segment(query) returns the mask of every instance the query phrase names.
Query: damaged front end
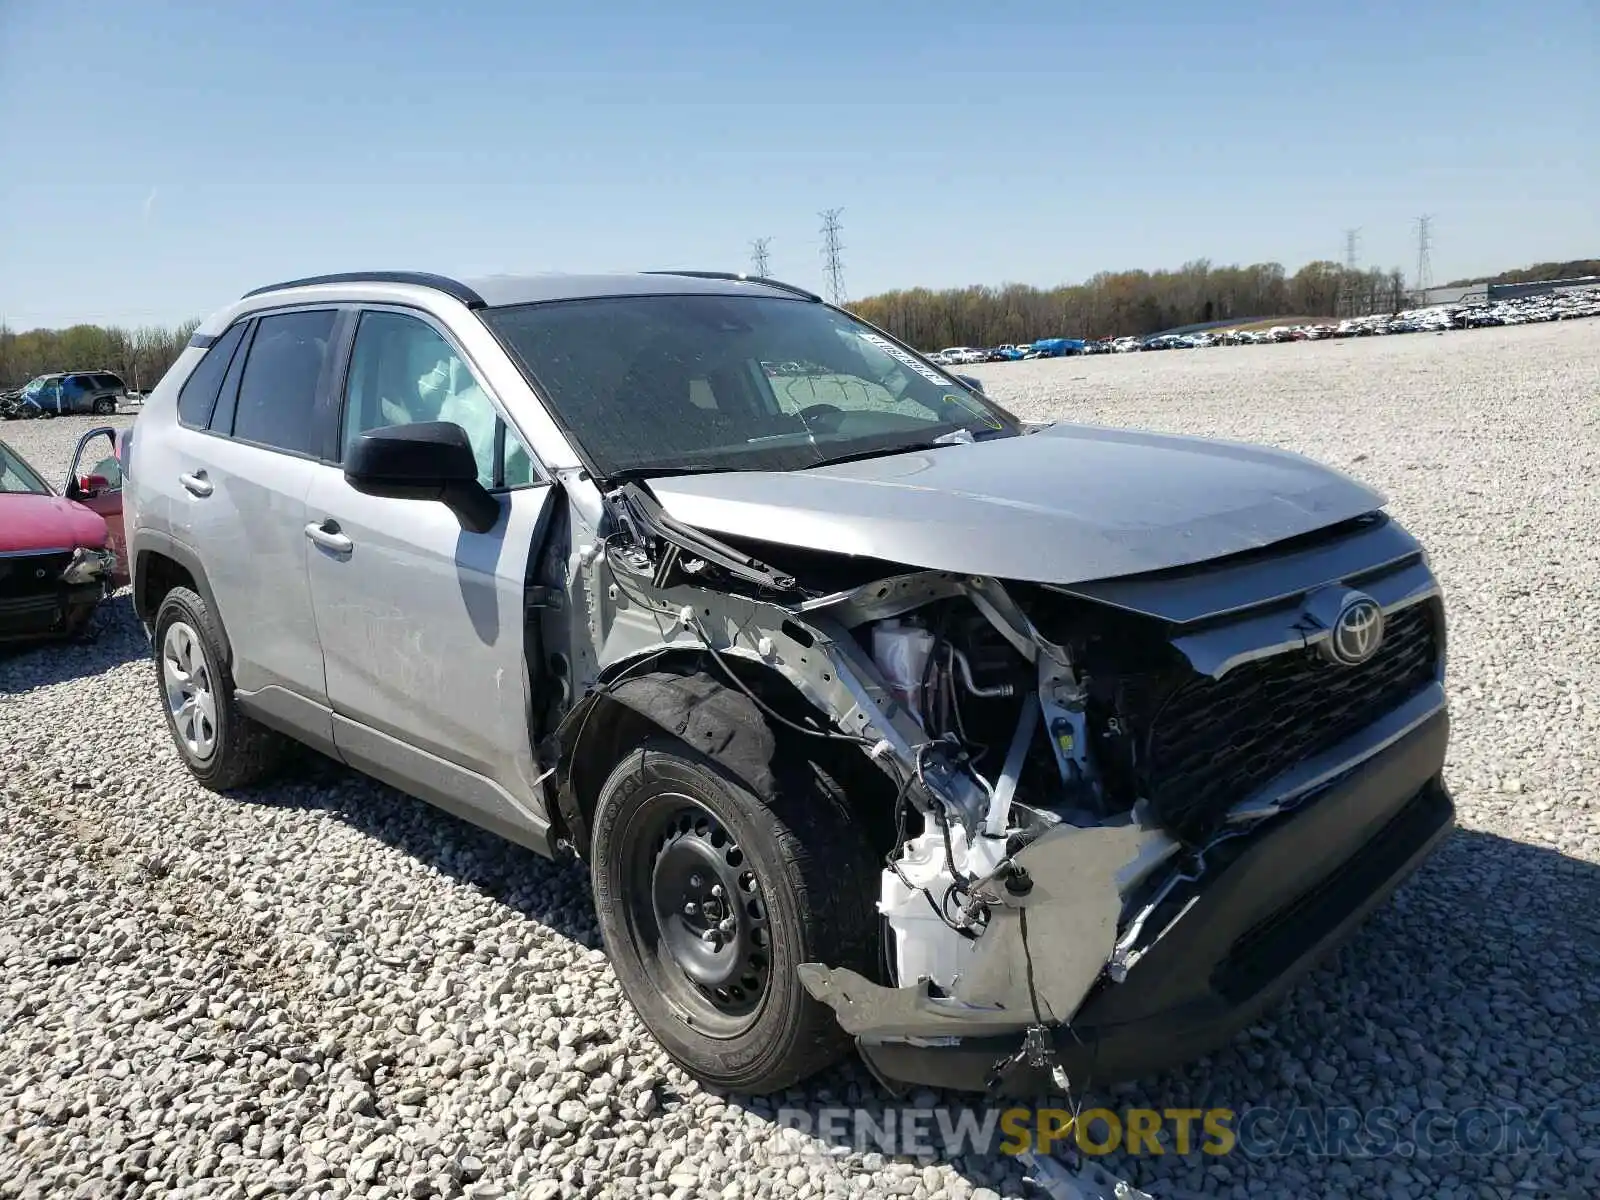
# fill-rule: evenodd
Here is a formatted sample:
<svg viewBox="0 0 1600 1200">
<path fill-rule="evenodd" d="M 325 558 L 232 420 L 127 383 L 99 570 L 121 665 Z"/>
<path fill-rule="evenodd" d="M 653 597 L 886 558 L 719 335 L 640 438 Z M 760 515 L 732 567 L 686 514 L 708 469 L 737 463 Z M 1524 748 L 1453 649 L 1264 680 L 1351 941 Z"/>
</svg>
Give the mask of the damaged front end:
<svg viewBox="0 0 1600 1200">
<path fill-rule="evenodd" d="M 1380 515 L 1351 522 L 1267 552 L 1107 583 L 1044 585 L 935 571 L 906 571 L 826 589 L 779 547 L 730 544 L 670 520 L 643 489 L 629 485 L 609 497 L 619 533 L 585 558 L 596 676 L 679 649 L 699 649 L 782 676 L 826 727 L 853 741 L 893 787 L 892 835 L 878 897 L 886 945 L 884 980 L 814 962 L 799 967 L 805 989 L 829 1006 L 880 1074 L 900 1080 L 978 1088 L 1051 1078 L 1056 1086 L 1187 1058 L 1246 1019 L 1401 881 L 1449 828 L 1450 805 L 1437 781 L 1444 751 L 1443 627 L 1437 587 L 1416 542 Z M 1160 1022 L 1166 1043 L 1100 1059 L 1100 1043 L 1121 1025 L 1141 1037 Z M 1351 611 L 1371 616 L 1360 645 L 1335 645 Z M 1268 961 L 1239 962 L 1265 945 Z"/>
</svg>

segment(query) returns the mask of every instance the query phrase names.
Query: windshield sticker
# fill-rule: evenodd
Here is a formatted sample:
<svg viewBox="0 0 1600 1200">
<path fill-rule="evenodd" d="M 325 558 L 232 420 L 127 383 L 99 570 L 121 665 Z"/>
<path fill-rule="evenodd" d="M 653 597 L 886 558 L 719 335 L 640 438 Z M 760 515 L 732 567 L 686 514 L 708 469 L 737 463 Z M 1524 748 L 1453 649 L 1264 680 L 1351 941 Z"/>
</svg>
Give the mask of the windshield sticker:
<svg viewBox="0 0 1600 1200">
<path fill-rule="evenodd" d="M 947 383 L 947 379 L 938 374 L 933 368 L 919 361 L 916 357 L 901 349 L 879 335 L 864 332 L 858 335 L 864 340 L 909 368 L 924 379 L 942 388 Z"/>
<path fill-rule="evenodd" d="M 987 427 L 994 430 L 1001 430 L 1005 427 L 999 418 L 971 398 L 953 394 L 945 394 L 942 398 L 945 402 L 962 408 L 973 414 Z"/>
</svg>

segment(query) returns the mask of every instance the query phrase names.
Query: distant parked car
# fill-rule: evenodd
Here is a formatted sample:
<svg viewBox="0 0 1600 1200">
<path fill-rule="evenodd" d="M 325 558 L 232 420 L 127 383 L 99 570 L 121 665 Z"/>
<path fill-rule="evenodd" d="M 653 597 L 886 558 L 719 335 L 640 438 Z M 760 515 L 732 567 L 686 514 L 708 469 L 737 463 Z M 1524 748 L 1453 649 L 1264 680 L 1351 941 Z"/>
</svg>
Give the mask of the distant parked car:
<svg viewBox="0 0 1600 1200">
<path fill-rule="evenodd" d="M 127 388 L 121 378 L 109 371 L 45 374 L 32 380 L 17 393 L 17 416 L 55 416 L 77 414 L 112 415 L 116 413 L 119 400 L 125 397 Z M 21 410 L 30 407 L 37 411 L 30 413 Z"/>
<path fill-rule="evenodd" d="M 1033 342 L 1027 357 L 1060 357 L 1083 353 L 1086 343 L 1079 339 L 1057 338 L 1047 338 Z"/>
<path fill-rule="evenodd" d="M 85 503 L 57 495 L 40 474 L 7 444 L 0 440 L 0 643 L 79 634 L 87 627 L 117 568 L 117 554 L 109 547 L 110 537 L 107 520 Z M 120 471 L 116 510 L 120 518 Z"/>
<path fill-rule="evenodd" d="M 985 352 L 971 347 L 950 347 L 940 351 L 943 363 L 950 365 L 964 365 L 983 362 L 985 358 Z"/>
</svg>

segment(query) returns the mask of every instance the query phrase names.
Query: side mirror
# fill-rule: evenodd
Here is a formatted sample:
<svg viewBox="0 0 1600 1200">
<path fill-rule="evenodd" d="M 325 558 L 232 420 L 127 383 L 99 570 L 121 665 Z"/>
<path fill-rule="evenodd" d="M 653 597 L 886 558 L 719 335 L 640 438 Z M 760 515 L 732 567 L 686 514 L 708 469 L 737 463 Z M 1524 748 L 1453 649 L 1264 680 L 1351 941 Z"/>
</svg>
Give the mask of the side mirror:
<svg viewBox="0 0 1600 1200">
<path fill-rule="evenodd" d="M 961 374 L 957 374 L 956 378 L 966 384 L 975 391 L 981 395 L 986 395 L 984 384 L 977 378 L 969 375 Z"/>
<path fill-rule="evenodd" d="M 427 422 L 376 428 L 360 434 L 343 468 L 346 481 L 359 492 L 384 498 L 440 500 L 455 513 L 463 528 L 485 534 L 499 520 L 500 508 L 494 497 L 479 483 L 477 466 L 468 437 L 460 426 L 449 422 Z"/>
</svg>

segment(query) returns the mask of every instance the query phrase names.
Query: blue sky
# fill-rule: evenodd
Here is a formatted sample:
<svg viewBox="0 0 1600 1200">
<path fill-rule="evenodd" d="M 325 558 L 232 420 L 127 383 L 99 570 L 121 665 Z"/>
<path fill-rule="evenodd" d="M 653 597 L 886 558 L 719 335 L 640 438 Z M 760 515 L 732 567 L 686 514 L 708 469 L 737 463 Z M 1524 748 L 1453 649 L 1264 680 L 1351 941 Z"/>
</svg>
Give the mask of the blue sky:
<svg viewBox="0 0 1600 1200">
<path fill-rule="evenodd" d="M 1289 266 L 1342 254 L 1344 228 L 1360 226 L 1362 263 L 1415 269 L 1414 216 L 1434 213 L 1434 279 L 1600 253 L 1600 13 L 1593 0 L 1392 0 L 1330 4 L 1069 4 L 1060 0 L 896 3 L 383 3 L 348 0 L 0 0 L 0 316 L 14 328 L 90 321 L 161 324 L 212 311 L 252 286 L 303 274 L 371 266 L 452 273 L 686 266 L 746 270 L 751 238 L 770 235 L 772 274 L 821 287 L 819 209 L 843 205 L 845 284 L 853 297 L 897 286 L 1079 281 L 1099 270 L 1277 259 Z"/>
</svg>

